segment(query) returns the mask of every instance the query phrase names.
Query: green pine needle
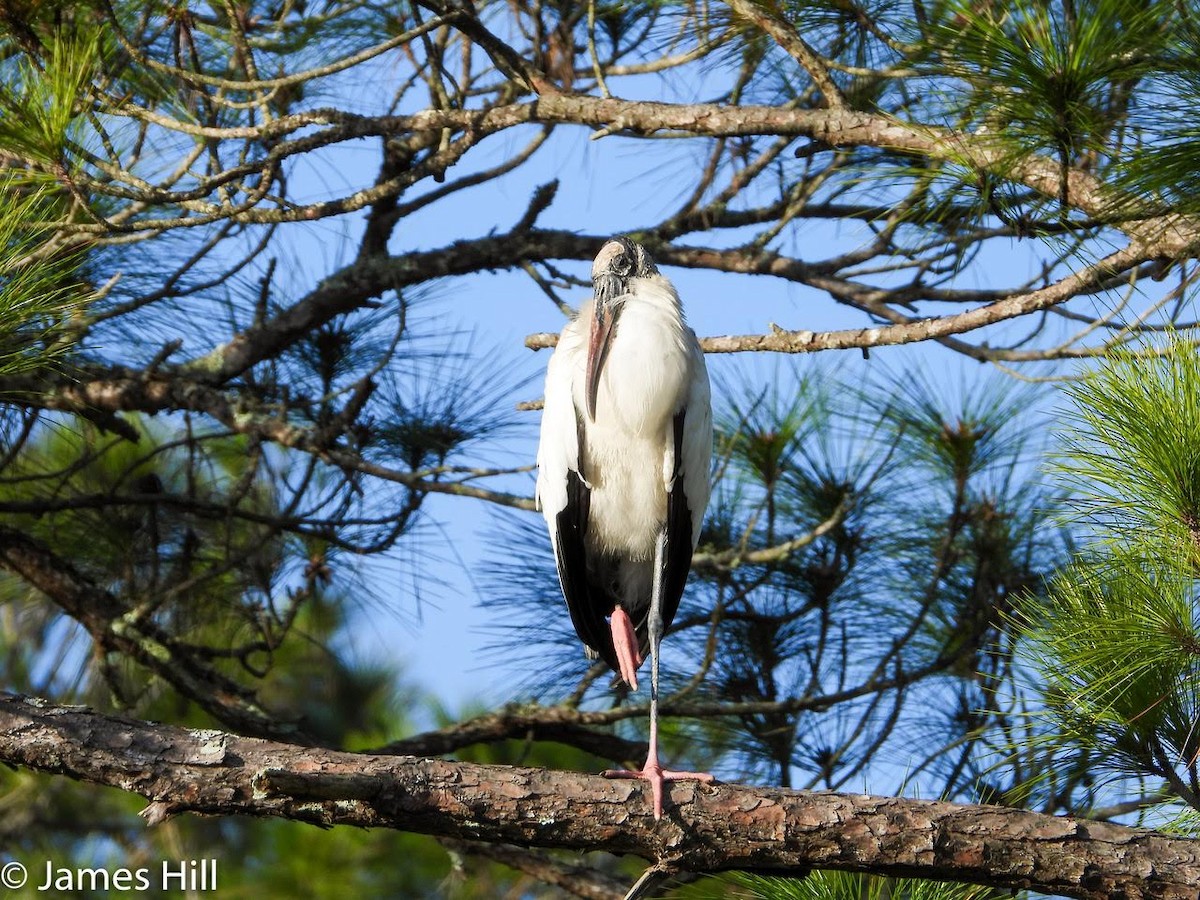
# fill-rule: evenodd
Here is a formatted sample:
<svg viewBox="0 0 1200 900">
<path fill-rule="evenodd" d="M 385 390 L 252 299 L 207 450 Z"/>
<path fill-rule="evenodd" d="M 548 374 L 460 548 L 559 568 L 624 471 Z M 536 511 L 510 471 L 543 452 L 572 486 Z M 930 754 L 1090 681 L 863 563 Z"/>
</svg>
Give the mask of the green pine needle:
<svg viewBox="0 0 1200 900">
<path fill-rule="evenodd" d="M 77 144 L 82 117 L 79 105 L 87 93 L 86 86 L 96 75 L 100 60 L 100 33 L 93 29 L 72 37 L 57 33 L 49 43 L 47 56 L 40 61 L 22 58 L 0 89 L 0 148 L 52 170 L 68 168 L 69 149 Z"/>
<path fill-rule="evenodd" d="M 1153 558 L 1178 555 L 1195 560 L 1200 538 L 1200 361 L 1191 343 L 1176 337 L 1162 355 L 1122 351 L 1092 376 L 1066 389 L 1074 408 L 1065 411 L 1062 450 L 1053 467 L 1058 477 L 1074 492 L 1076 517 L 1091 524 L 1102 542 L 1136 543 Z"/>
<path fill-rule="evenodd" d="M 71 314 L 86 304 L 92 293 L 80 283 L 76 272 L 79 262 L 78 254 L 65 254 L 46 261 L 29 262 L 28 257 L 45 239 L 58 207 L 55 191 L 44 189 L 33 189 L 0 178 L 0 375 L 12 375 L 40 367 L 67 349 L 64 328 Z"/>
<path fill-rule="evenodd" d="M 1010 892 L 1001 892 L 975 885 L 943 883 L 916 879 L 891 879 L 855 873 L 818 870 L 803 878 L 774 878 L 747 874 L 735 876 L 733 880 L 746 890 L 742 896 L 748 900 L 984 900 L 1011 896 Z"/>
<path fill-rule="evenodd" d="M 1017 613 L 1026 661 L 1044 678 L 1044 716 L 1057 738 L 1094 753 L 1098 768 L 1112 773 L 1165 778 L 1177 795 L 1196 806 L 1200 793 L 1186 786 L 1195 780 L 1200 741 L 1200 624 L 1197 620 L 1197 580 L 1200 544 L 1200 363 L 1192 343 L 1183 336 L 1173 336 L 1160 354 L 1123 352 L 1082 381 L 1066 389 L 1073 406 L 1066 413 L 1054 471 L 1072 494 L 1069 503 L 1089 542 L 1074 563 L 1052 580 L 1045 600 L 1024 599 Z"/>
</svg>

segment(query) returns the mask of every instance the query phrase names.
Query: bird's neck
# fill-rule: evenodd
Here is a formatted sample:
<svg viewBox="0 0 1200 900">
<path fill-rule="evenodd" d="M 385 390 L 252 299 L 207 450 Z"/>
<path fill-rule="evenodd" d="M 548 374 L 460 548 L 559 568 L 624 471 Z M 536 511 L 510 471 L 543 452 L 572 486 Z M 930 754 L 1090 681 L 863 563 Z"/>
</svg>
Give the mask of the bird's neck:
<svg viewBox="0 0 1200 900">
<path fill-rule="evenodd" d="M 661 315 L 673 318 L 682 326 L 684 319 L 681 304 L 677 293 L 669 281 L 660 275 L 632 279 L 629 283 L 629 289 L 622 299 L 626 313 L 631 307 L 636 308 L 641 307 L 643 313 L 656 312 Z"/>
</svg>

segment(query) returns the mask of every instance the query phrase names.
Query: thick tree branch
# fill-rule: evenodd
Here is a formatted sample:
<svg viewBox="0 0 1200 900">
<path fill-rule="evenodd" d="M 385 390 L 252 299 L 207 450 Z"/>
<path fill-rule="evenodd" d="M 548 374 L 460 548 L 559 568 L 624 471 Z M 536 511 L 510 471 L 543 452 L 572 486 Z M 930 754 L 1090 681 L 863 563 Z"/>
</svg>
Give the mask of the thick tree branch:
<svg viewBox="0 0 1200 900">
<path fill-rule="evenodd" d="M 295 141 L 294 154 L 365 136 L 385 136 L 449 128 L 483 135 L 530 123 L 584 125 L 643 136 L 672 132 L 713 137 L 788 135 L 808 137 L 830 147 L 865 146 L 907 152 L 976 169 L 1022 184 L 1049 198 L 1062 197 L 1063 168 L 1058 160 L 1032 154 L 1015 158 L 1007 147 L 986 135 L 974 135 L 936 125 L 904 121 L 887 115 L 839 108 L 820 109 L 706 104 L 676 104 L 550 92 L 530 102 L 502 105 L 483 110 L 429 109 L 410 115 L 365 117 L 334 109 L 317 109 L 282 117 L 262 126 L 218 127 L 200 126 L 132 108 L 123 111 L 165 128 L 197 137 L 220 140 L 273 140 L 313 126 L 323 129 Z M 1200 223 L 1179 214 L 1162 214 L 1119 195 L 1093 175 L 1080 169 L 1067 169 L 1068 196 L 1073 207 L 1100 221 L 1109 220 L 1133 239 L 1155 246 L 1161 256 L 1176 258 L 1192 255 L 1200 239 Z M 283 210 L 247 209 L 236 216 L 242 222 L 306 221 L 359 208 L 368 201 L 359 198 L 353 206 L 332 202 Z M 142 221 L 135 227 L 149 229 L 204 225 L 209 217 L 195 216 L 178 220 Z M 104 230 L 104 225 L 81 225 L 74 229 L 81 232 Z"/>
<path fill-rule="evenodd" d="M 182 372 L 207 384 L 224 384 L 259 362 L 271 358 L 325 322 L 365 306 L 387 292 L 448 277 L 554 259 L 590 260 L 608 236 L 529 228 L 498 235 L 460 241 L 435 250 L 392 257 L 370 257 L 359 260 L 326 278 L 310 293 L 274 317 L 253 326 L 210 353 L 183 366 Z M 780 330 L 772 335 L 747 335 L 708 339 L 707 352 L 758 351 L 803 352 L 900 344 L 959 334 L 1062 303 L 1143 261 L 1161 255 L 1159 247 L 1148 248 L 1135 241 L 1122 250 L 1045 288 L 997 299 L 995 292 L 961 291 L 938 293 L 921 286 L 920 295 L 895 299 L 934 299 L 951 302 L 982 302 L 986 305 L 956 315 L 908 321 L 889 326 L 822 333 Z M 862 306 L 882 302 L 889 292 L 836 277 L 830 264 L 801 262 L 774 254 L 687 247 L 655 248 L 661 263 L 745 274 L 769 274 L 826 291 L 836 298 Z M 553 346 L 553 336 L 535 335 L 526 344 L 532 348 Z"/>
<path fill-rule="evenodd" d="M 706 353 L 722 353 L 763 351 L 796 353 L 905 344 L 960 334 L 1053 307 L 1086 292 L 1093 286 L 1111 277 L 1114 272 L 1124 271 L 1144 261 L 1149 256 L 1141 246 L 1131 244 L 1105 258 L 1068 275 L 1047 287 L 1008 297 L 985 306 L 952 315 L 909 320 L 893 325 L 822 332 L 794 331 L 778 328 L 769 334 L 716 336 L 702 339 L 701 344 Z M 527 336 L 525 343 L 531 349 L 544 349 L 557 345 L 558 334 L 537 333 Z"/>
<path fill-rule="evenodd" d="M 332 108 L 315 109 L 284 116 L 258 126 L 212 127 L 175 119 L 127 104 L 121 113 L 168 130 L 208 140 L 259 141 L 270 144 L 273 162 L 331 145 L 371 136 L 383 137 L 448 130 L 471 136 L 471 142 L 522 124 L 573 124 L 646 137 L 667 132 L 709 137 L 772 135 L 808 137 L 826 147 L 864 146 L 908 153 L 982 172 L 1023 185 L 1050 199 L 1069 198 L 1070 205 L 1093 220 L 1111 224 L 1166 259 L 1193 256 L 1200 241 L 1200 224 L 1191 217 L 1167 213 L 1118 192 L 1082 168 L 1063 168 L 1059 160 L 1034 154 L 1015 156 L 1007 146 L 986 134 L 976 134 L 836 106 L 825 109 L 651 102 L 547 91 L 529 103 L 505 103 L 486 109 L 428 109 L 411 115 L 363 116 Z M 340 199 L 266 209 L 253 200 L 237 207 L 156 195 L 156 203 L 181 202 L 189 212 L 176 218 L 77 223 L 63 228 L 78 235 L 109 236 L 116 227 L 127 234 L 151 236 L 166 229 L 197 227 L 222 219 L 261 224 L 312 220 L 365 208 L 403 187 L 384 184 Z M 288 137 L 304 129 L 302 138 Z"/>
<path fill-rule="evenodd" d="M 1200 843 L 1143 829 L 1038 814 L 1010 808 L 726 785 L 673 787 L 668 816 L 656 824 L 644 789 L 639 783 L 533 768 L 475 765 L 431 759 L 371 756 L 315 749 L 216 732 L 163 726 L 0 694 L 0 760 L 142 795 L 152 802 L 142 814 L 153 823 L 182 812 L 286 818 L 318 824 L 387 827 L 447 837 L 540 847 L 632 853 L 697 873 L 735 869 L 803 872 L 814 867 L 967 882 L 1099 900 L 1194 900 L 1200 879 Z"/>
</svg>

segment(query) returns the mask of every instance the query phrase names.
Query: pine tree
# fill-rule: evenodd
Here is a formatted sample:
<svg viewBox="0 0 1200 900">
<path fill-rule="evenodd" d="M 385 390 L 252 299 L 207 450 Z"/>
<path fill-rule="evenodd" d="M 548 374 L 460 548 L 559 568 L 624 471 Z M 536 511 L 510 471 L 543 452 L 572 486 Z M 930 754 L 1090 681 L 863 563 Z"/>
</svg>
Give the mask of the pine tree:
<svg viewBox="0 0 1200 900">
<path fill-rule="evenodd" d="M 885 835 L 914 834 L 931 797 L 1060 819 L 1015 819 L 1030 831 L 1068 828 L 1062 815 L 1144 823 L 1192 836 L 1199 793 L 1194 614 L 1196 409 L 1200 409 L 1192 302 L 1199 214 L 1194 109 L 1200 96 L 1200 7 L 1135 0 L 733 0 L 721 6 L 669 3 L 0 3 L 0 760 L 60 774 L 0 775 L 0 857 L 111 865 L 218 851 L 235 843 L 248 862 L 228 883 L 276 895 L 622 896 L 646 864 L 681 896 L 974 898 L 1029 886 L 1077 896 L 1140 896 L 1200 880 L 1172 837 L 1138 839 L 1152 858 L 1106 858 L 1084 835 L 1068 852 L 1102 855 L 1057 869 L 1029 837 L 977 868 L 943 824 L 942 857 L 903 858 L 907 844 L 821 856 L 815 851 L 787 866 L 859 870 L 770 883 L 729 877 L 686 883 L 688 866 L 784 868 L 741 858 L 736 830 L 702 853 L 684 840 L 667 853 L 635 811 L 608 826 L 599 800 L 584 821 L 538 794 L 535 814 L 480 824 L 527 797 L 500 773 L 569 778 L 572 795 L 593 797 L 582 774 L 644 754 L 640 696 L 612 689 L 603 666 L 587 669 L 562 606 L 541 522 L 532 514 L 530 464 L 540 358 L 469 330 L 476 309 L 501 307 L 532 349 L 545 348 L 586 293 L 588 263 L 613 230 L 642 240 L 682 288 L 718 379 L 716 485 L 694 572 L 668 646 L 663 739 L 678 759 L 768 791 L 752 802 L 764 810 L 794 797 L 774 787 L 905 796 Z M 495 517 L 478 601 L 509 628 L 496 630 L 510 703 L 447 710 L 402 658 L 384 664 L 355 655 L 354 637 L 416 614 L 450 561 L 431 526 L 482 510 Z M 218 783 L 215 772 L 172 794 L 192 751 L 166 755 L 149 788 L 138 749 L 154 742 L 270 740 L 280 761 L 202 811 L 387 827 L 323 832 L 297 822 L 173 817 Z M 428 760 L 401 790 L 369 789 L 344 772 L 313 788 L 304 774 L 342 748 L 400 767 L 409 754 Z M 71 784 L 62 773 L 151 798 L 149 832 L 134 824 L 132 798 Z M 828 362 L 729 363 L 727 354 L 826 352 Z M 865 809 L 827 832 L 832 842 L 867 833 Z M 946 378 L 963 359 L 1004 370 L 990 378 Z M 436 759 L 452 755 L 469 767 L 440 783 Z M 696 843 L 700 806 L 679 803 Z M 130 736 L 117 759 L 100 735 Z"/>
</svg>

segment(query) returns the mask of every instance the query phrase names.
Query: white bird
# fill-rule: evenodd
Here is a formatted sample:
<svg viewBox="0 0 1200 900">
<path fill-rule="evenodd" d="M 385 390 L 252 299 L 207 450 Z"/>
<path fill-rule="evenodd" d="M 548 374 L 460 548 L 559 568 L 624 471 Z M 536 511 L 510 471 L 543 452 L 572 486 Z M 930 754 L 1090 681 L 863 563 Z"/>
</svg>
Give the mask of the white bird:
<svg viewBox="0 0 1200 900">
<path fill-rule="evenodd" d="M 547 522 L 561 586 L 576 631 L 591 658 L 601 657 L 636 691 L 638 669 L 648 647 L 651 655 L 650 754 L 642 771 L 606 771 L 605 776 L 646 779 L 652 787 L 655 818 L 661 818 L 664 782 L 681 779 L 712 780 L 711 774 L 667 771 L 659 763 L 657 745 L 659 642 L 678 610 L 710 492 L 709 475 L 712 446 L 712 418 L 709 382 L 704 357 L 694 332 L 686 325 L 677 292 L 639 243 L 617 236 L 603 245 L 592 266 L 594 297 L 564 329 L 548 365 L 538 458 L 537 502 Z"/>
</svg>

